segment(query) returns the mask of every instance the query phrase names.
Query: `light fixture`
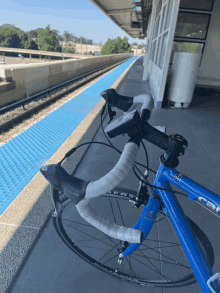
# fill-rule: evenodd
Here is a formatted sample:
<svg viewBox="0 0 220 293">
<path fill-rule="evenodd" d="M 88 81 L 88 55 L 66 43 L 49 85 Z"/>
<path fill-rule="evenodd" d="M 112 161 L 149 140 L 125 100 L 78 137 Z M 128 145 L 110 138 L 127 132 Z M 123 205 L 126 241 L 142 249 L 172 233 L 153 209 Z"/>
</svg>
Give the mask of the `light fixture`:
<svg viewBox="0 0 220 293">
<path fill-rule="evenodd" d="M 20 54 L 18 54 L 19 57 L 24 60 L 24 57 Z"/>
<path fill-rule="evenodd" d="M 26 64 L 26 62 L 24 58 L 21 54 L 18 54 L 18 58 L 19 56 Z"/>
</svg>

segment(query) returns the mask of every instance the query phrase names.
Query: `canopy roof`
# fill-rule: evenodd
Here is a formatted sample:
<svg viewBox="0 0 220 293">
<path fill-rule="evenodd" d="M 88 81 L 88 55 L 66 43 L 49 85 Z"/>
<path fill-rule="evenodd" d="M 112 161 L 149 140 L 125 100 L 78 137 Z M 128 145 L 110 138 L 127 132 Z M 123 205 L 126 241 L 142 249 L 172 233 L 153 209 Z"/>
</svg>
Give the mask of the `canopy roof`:
<svg viewBox="0 0 220 293">
<path fill-rule="evenodd" d="M 128 34 L 134 38 L 144 39 L 147 35 L 147 29 L 149 16 L 151 12 L 152 8 L 152 0 L 89 0 L 94 4 L 116 24 Z"/>
</svg>

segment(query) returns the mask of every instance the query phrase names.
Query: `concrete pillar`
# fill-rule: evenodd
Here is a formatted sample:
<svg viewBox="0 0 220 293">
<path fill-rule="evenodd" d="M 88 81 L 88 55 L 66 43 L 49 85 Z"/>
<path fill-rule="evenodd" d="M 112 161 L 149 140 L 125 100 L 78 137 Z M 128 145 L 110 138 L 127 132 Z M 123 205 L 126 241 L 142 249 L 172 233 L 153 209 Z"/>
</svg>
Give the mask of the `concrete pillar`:
<svg viewBox="0 0 220 293">
<path fill-rule="evenodd" d="M 40 54 L 40 58 L 41 60 L 41 56 Z"/>
<path fill-rule="evenodd" d="M 5 62 L 5 53 L 3 51 L 3 62 Z"/>
<path fill-rule="evenodd" d="M 31 54 L 29 54 L 30 60 L 31 63 Z"/>
</svg>

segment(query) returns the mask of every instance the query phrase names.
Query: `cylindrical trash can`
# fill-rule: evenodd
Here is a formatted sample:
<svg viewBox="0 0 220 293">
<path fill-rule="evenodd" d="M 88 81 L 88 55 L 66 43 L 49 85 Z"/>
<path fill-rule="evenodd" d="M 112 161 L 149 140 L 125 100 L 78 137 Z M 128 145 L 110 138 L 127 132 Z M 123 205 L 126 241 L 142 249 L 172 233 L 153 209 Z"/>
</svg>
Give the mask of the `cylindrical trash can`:
<svg viewBox="0 0 220 293">
<path fill-rule="evenodd" d="M 175 52 L 172 65 L 171 76 L 168 93 L 168 100 L 175 103 L 174 108 L 182 108 L 182 103 L 184 108 L 188 108 L 192 100 L 194 90 L 198 71 L 199 61 L 199 54 L 195 53 Z"/>
</svg>

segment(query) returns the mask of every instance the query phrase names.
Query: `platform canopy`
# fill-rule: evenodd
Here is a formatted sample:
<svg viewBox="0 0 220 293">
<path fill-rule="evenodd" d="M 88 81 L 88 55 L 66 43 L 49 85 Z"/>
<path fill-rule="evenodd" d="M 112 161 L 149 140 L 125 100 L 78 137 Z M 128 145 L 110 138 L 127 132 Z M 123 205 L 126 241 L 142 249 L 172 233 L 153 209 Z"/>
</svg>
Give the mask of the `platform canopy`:
<svg viewBox="0 0 220 293">
<path fill-rule="evenodd" d="M 149 17 L 152 9 L 152 0 L 89 0 L 96 6 L 104 13 L 117 25 L 133 38 L 144 39 L 147 35 L 147 29 Z"/>
</svg>

